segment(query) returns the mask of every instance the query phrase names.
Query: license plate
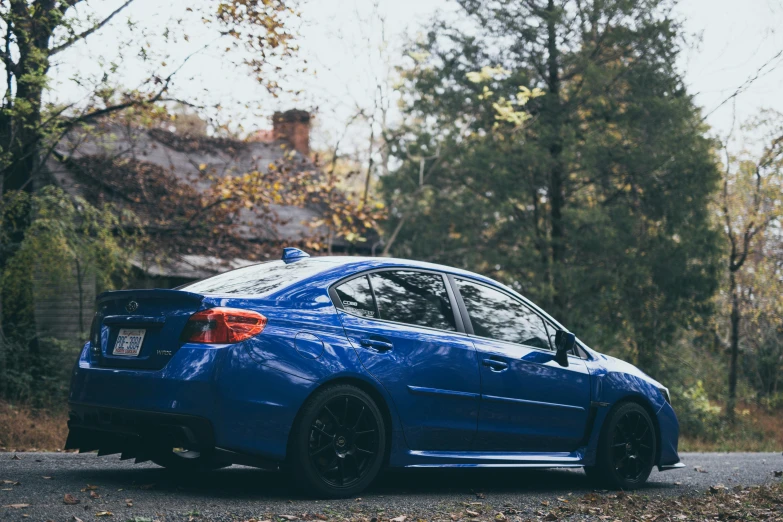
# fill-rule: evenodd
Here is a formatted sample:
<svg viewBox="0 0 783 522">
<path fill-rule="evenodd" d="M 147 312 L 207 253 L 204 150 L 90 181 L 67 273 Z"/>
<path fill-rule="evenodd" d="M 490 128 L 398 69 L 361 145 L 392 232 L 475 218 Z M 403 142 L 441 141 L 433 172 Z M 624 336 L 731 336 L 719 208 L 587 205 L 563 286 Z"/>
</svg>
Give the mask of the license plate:
<svg viewBox="0 0 783 522">
<path fill-rule="evenodd" d="M 120 329 L 112 354 L 114 355 L 129 356 L 138 356 L 139 354 L 146 331 L 145 329 Z"/>
</svg>

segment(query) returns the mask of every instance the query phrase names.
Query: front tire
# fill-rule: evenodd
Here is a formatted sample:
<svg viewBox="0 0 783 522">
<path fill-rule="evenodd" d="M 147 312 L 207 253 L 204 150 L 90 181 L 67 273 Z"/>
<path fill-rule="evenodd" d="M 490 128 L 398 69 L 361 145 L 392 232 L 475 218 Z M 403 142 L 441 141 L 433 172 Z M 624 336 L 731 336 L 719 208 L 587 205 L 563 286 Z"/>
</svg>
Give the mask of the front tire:
<svg viewBox="0 0 783 522">
<path fill-rule="evenodd" d="M 337 498 L 353 496 L 366 488 L 377 476 L 383 463 L 386 444 L 386 431 L 383 416 L 373 399 L 361 389 L 350 385 L 335 385 L 321 390 L 306 402 L 293 429 L 290 444 L 289 469 L 296 482 L 310 492 L 326 498 Z"/>
<path fill-rule="evenodd" d="M 611 488 L 627 490 L 636 489 L 645 483 L 652 470 L 657 450 L 657 439 L 654 425 L 647 411 L 639 404 L 630 402 L 622 404 L 614 410 L 606 420 L 598 445 L 597 465 L 585 468 L 587 477 Z"/>
</svg>

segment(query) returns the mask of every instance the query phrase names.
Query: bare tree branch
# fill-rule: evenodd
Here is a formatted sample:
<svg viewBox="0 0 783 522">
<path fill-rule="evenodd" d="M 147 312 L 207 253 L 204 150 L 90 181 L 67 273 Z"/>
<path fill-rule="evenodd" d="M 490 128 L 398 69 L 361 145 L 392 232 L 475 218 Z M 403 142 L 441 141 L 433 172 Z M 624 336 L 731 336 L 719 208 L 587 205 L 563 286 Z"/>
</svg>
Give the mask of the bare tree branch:
<svg viewBox="0 0 783 522">
<path fill-rule="evenodd" d="M 126 0 L 124 4 L 123 4 L 109 15 L 103 20 L 89 29 L 83 32 L 73 36 L 61 44 L 52 48 L 49 53 L 50 57 L 68 48 L 75 43 L 86 38 L 88 36 L 99 30 L 111 21 L 111 19 L 123 10 L 135 0 Z"/>
</svg>

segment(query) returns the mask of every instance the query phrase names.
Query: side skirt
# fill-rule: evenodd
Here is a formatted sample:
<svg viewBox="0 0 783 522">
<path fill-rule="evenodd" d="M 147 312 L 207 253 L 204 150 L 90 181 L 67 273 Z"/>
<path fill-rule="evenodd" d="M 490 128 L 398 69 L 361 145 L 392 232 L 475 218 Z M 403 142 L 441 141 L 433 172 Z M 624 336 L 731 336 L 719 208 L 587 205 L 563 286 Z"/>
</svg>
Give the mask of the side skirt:
<svg viewBox="0 0 783 522">
<path fill-rule="evenodd" d="M 402 467 L 415 468 L 440 467 L 488 467 L 533 468 L 553 468 L 557 467 L 574 468 L 583 467 L 583 450 L 578 450 L 570 453 L 566 452 L 536 453 L 478 452 L 413 451 L 408 450 L 401 462 Z"/>
</svg>

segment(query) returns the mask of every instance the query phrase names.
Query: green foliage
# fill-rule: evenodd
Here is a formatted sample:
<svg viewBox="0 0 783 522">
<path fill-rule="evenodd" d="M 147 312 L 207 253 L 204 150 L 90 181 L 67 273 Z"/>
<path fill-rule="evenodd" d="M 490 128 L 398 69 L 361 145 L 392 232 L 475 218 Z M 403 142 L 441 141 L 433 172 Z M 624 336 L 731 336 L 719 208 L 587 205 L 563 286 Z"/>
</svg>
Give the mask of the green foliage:
<svg viewBox="0 0 783 522">
<path fill-rule="evenodd" d="M 500 279 L 550 311 L 592 347 L 634 360 L 647 372 L 658 378 L 669 350 L 686 329 L 700 328 L 709 316 L 718 281 L 720 238 L 708 208 L 720 180 L 710 140 L 705 138 L 699 114 L 672 65 L 678 53 L 679 27 L 667 15 L 667 2 L 570 2 L 561 10 L 546 2 L 485 2 L 461 0 L 466 19 L 458 26 L 435 23 L 425 38 L 412 44 L 413 64 L 402 72 L 406 124 L 397 131 L 393 148 L 403 166 L 382 182 L 392 215 L 387 230 L 400 229 L 390 253 L 461 266 Z M 498 119 L 497 99 L 514 100 L 521 87 L 545 94 L 524 100 L 530 118 Z M 437 156 L 421 172 L 420 156 Z"/>
<path fill-rule="evenodd" d="M 35 299 L 58 297 L 57 293 L 83 280 L 95 279 L 98 289 L 111 289 L 125 281 L 130 273 L 130 259 L 144 237 L 126 232 L 117 214 L 109 208 L 97 208 L 78 198 L 72 198 L 59 189 L 49 186 L 37 193 L 15 192 L 6 194 L 0 203 L 1 223 L 0 249 L 6 254 L 0 275 L 0 290 L 3 302 L 2 344 L 0 348 L 0 372 L 3 376 L 0 395 L 9 399 L 47 403 L 61 398 L 67 378 L 67 373 L 81 344 L 78 339 L 63 341 L 37 337 L 40 326 L 35 323 L 34 308 Z M 16 244 L 15 223 L 30 211 L 33 216 L 20 243 Z M 88 325 L 92 314 L 92 303 L 79 302 L 66 305 L 84 309 L 83 324 Z M 134 218 L 125 215 L 123 223 L 127 225 Z"/>
</svg>

